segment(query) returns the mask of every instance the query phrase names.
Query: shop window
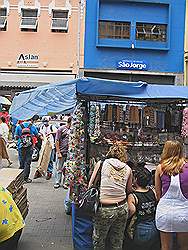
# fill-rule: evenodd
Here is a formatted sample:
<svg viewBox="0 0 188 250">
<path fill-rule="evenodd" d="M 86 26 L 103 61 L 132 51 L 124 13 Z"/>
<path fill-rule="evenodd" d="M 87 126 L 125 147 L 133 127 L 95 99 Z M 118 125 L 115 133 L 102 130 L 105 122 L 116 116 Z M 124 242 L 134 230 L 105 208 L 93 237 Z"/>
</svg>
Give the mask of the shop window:
<svg viewBox="0 0 188 250">
<path fill-rule="evenodd" d="M 7 8 L 1 8 L 0 11 L 0 31 L 6 31 L 7 29 Z"/>
<path fill-rule="evenodd" d="M 36 32 L 37 32 L 38 20 L 38 9 L 22 9 L 22 14 L 21 21 L 20 25 L 21 31 Z"/>
<path fill-rule="evenodd" d="M 136 40 L 153 41 L 162 42 L 166 42 L 167 40 L 167 25 L 163 24 L 156 24 L 140 23 L 136 23 Z"/>
<path fill-rule="evenodd" d="M 99 21 L 99 38 L 104 39 L 104 38 L 111 39 L 130 39 L 130 22 L 126 22 L 108 21 Z"/>
<path fill-rule="evenodd" d="M 52 12 L 52 16 L 51 31 L 54 32 L 60 32 L 64 33 L 68 32 L 68 10 L 53 10 Z"/>
</svg>

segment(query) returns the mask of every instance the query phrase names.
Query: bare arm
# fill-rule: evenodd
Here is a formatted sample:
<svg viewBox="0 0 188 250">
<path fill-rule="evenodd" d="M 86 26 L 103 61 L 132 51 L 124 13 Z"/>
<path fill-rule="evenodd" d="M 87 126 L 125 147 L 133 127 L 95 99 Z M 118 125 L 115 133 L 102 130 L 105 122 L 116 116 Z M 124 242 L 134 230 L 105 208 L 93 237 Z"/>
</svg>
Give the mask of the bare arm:
<svg viewBox="0 0 188 250">
<path fill-rule="evenodd" d="M 133 178 L 132 174 L 132 170 L 131 170 L 127 183 L 126 192 L 127 190 L 127 195 L 131 194 L 132 192 L 132 178 Z"/>
<path fill-rule="evenodd" d="M 89 182 L 88 187 L 89 189 L 91 187 L 94 181 L 97 174 L 98 170 L 100 166 L 100 160 L 96 165 L 92 174 Z"/>
<path fill-rule="evenodd" d="M 62 156 L 60 150 L 60 145 L 59 140 L 56 140 L 55 147 L 56 145 L 56 150 L 58 157 L 58 158 L 62 158 Z"/>
<path fill-rule="evenodd" d="M 128 197 L 128 203 L 129 213 L 129 217 L 132 217 L 133 214 L 135 214 L 136 210 L 135 198 L 134 198 L 133 194 L 130 194 Z"/>
<path fill-rule="evenodd" d="M 161 197 L 162 192 L 161 181 L 161 177 L 160 179 L 161 175 L 161 165 L 158 165 L 155 173 L 155 189 L 158 202 L 159 201 Z"/>
</svg>

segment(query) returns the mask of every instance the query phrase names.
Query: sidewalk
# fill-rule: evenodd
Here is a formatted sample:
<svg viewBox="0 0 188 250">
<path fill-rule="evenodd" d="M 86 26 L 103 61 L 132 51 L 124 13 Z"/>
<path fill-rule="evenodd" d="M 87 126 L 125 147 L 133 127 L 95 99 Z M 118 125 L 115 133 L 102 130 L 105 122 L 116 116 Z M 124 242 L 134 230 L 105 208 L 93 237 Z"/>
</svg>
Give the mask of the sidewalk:
<svg viewBox="0 0 188 250">
<path fill-rule="evenodd" d="M 26 225 L 21 238 L 19 245 L 18 250 L 43 250 L 41 249 L 50 250 L 72 250 L 71 221 L 71 216 L 66 215 L 64 211 L 64 199 L 67 191 L 62 188 L 56 189 L 53 188 L 53 179 L 48 181 L 44 178 L 40 178 L 35 180 L 31 183 L 26 185 L 28 189 L 29 213 L 26 219 Z M 18 156 L 16 150 L 9 150 L 10 157 L 14 164 L 10 167 L 18 168 Z M 31 177 L 32 177 L 37 163 L 32 163 L 32 172 Z M 4 162 L 4 166 L 6 166 L 6 162 Z"/>
<path fill-rule="evenodd" d="M 71 216 L 67 216 L 64 211 L 64 206 L 63 202 L 66 192 L 63 188 L 56 190 L 53 188 L 53 184 L 51 180 L 47 181 L 44 179 L 38 179 L 33 181 L 33 183 L 27 185 L 28 190 L 29 208 L 29 213 L 26 219 L 26 226 L 23 233 L 19 246 L 18 250 L 39 250 L 43 249 L 50 250 L 72 250 L 71 225 Z"/>
</svg>

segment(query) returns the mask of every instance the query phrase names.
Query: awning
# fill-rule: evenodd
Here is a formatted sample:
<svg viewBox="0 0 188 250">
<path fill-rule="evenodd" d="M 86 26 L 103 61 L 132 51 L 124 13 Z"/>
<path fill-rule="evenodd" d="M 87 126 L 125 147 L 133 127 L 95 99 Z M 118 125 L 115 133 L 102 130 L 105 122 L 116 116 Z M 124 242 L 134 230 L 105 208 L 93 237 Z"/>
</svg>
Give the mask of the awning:
<svg viewBox="0 0 188 250">
<path fill-rule="evenodd" d="M 72 80 L 66 82 L 54 84 L 50 84 L 43 86 L 30 90 L 21 92 L 20 94 L 14 97 L 12 105 L 9 112 L 11 116 L 20 120 L 26 120 L 32 118 L 35 114 L 42 115 L 46 115 L 50 113 L 68 113 L 72 112 L 76 104 L 76 84 L 77 80 Z"/>
<path fill-rule="evenodd" d="M 76 79 L 57 84 L 50 84 L 31 90 L 22 92 L 14 98 L 10 111 L 11 116 L 21 120 L 28 119 L 36 114 L 41 115 L 46 115 L 50 113 L 69 113 L 74 110 L 77 98 L 88 98 L 91 100 L 95 100 L 98 98 L 105 98 L 115 100 L 119 99 L 121 100 L 152 101 L 156 101 L 173 102 L 183 100 L 188 100 L 188 87 L 163 85 L 154 85 L 141 82 L 129 82 L 110 80 L 91 78 L 83 78 L 79 79 Z"/>
</svg>

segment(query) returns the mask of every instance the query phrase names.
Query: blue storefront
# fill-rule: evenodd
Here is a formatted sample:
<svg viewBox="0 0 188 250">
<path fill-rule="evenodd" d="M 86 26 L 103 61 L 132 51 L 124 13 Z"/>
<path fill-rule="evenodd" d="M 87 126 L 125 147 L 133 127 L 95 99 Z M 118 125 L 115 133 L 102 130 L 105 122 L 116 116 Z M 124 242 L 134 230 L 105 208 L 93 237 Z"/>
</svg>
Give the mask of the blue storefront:
<svg viewBox="0 0 188 250">
<path fill-rule="evenodd" d="M 86 0 L 86 7 L 85 47 L 84 74 L 87 76 L 136 81 L 142 80 L 151 83 L 162 83 L 171 84 L 183 82 L 184 29 L 185 23 L 185 0 L 178 1 L 176 0 Z"/>
</svg>

